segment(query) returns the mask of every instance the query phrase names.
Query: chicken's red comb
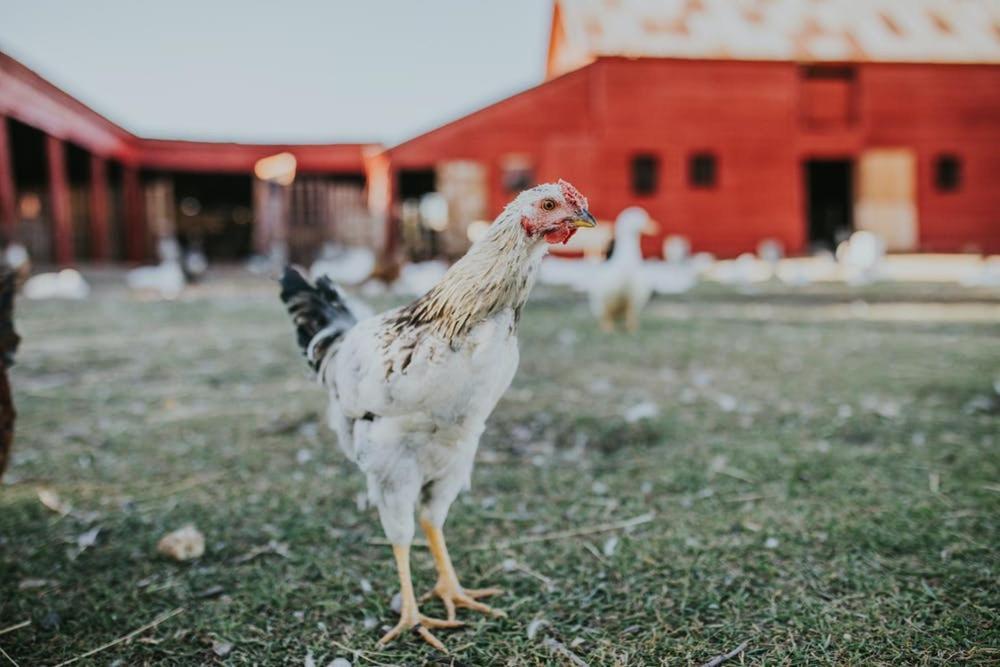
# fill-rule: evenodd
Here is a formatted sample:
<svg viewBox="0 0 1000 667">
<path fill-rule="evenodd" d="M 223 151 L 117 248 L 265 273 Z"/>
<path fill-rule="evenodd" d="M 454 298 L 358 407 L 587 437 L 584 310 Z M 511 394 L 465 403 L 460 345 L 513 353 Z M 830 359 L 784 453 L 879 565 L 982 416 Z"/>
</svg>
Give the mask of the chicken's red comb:
<svg viewBox="0 0 1000 667">
<path fill-rule="evenodd" d="M 565 180 L 559 179 L 558 184 L 567 203 L 582 211 L 588 209 L 588 200 L 571 184 Z"/>
</svg>

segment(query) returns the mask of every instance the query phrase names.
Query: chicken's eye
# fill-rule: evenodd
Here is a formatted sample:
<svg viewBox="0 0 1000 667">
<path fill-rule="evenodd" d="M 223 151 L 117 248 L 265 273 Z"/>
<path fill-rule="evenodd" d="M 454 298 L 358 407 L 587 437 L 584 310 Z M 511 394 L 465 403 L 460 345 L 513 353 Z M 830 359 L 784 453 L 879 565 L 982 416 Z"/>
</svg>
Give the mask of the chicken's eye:
<svg viewBox="0 0 1000 667">
<path fill-rule="evenodd" d="M 545 199 L 542 203 L 542 208 L 547 211 L 553 211 L 556 207 L 556 202 L 551 199 Z"/>
</svg>

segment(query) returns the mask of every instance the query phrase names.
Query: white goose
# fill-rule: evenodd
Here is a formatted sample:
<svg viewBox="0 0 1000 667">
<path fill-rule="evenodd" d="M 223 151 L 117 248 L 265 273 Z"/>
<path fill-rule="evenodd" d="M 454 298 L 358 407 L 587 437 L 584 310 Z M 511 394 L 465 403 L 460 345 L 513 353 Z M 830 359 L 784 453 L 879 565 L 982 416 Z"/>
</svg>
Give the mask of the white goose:
<svg viewBox="0 0 1000 667">
<path fill-rule="evenodd" d="M 611 332 L 620 320 L 628 331 L 636 331 L 639 324 L 639 314 L 650 298 L 651 288 L 648 278 L 644 274 L 640 235 L 655 232 L 655 225 L 645 210 L 640 207 L 629 207 L 620 213 L 615 224 L 614 246 L 611 257 L 602 265 L 591 288 L 590 299 L 592 312 L 599 319 L 602 330 Z"/>
</svg>

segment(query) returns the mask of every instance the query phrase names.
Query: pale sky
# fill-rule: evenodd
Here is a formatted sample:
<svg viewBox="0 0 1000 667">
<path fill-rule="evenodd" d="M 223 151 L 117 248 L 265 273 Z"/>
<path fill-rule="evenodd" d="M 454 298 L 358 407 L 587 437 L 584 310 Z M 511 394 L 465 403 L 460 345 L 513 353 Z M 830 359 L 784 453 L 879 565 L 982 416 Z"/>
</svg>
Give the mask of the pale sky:
<svg viewBox="0 0 1000 667">
<path fill-rule="evenodd" d="M 110 119 L 140 136 L 266 142 L 380 141 L 393 144 L 542 81 L 551 9 L 550 0 L 270 0 L 170 0 L 162 3 L 131 0 L 0 0 L 0 48 Z"/>
</svg>

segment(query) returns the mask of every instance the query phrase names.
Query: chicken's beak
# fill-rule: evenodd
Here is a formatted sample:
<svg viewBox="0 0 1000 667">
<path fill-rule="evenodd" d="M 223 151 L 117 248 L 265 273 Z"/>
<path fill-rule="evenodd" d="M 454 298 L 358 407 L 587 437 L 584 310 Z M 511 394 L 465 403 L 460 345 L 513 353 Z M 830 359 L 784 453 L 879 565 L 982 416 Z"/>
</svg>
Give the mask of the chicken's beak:
<svg viewBox="0 0 1000 667">
<path fill-rule="evenodd" d="M 577 228 L 591 228 L 596 227 L 597 221 L 588 210 L 583 210 L 576 219 L 572 220 Z"/>
</svg>

